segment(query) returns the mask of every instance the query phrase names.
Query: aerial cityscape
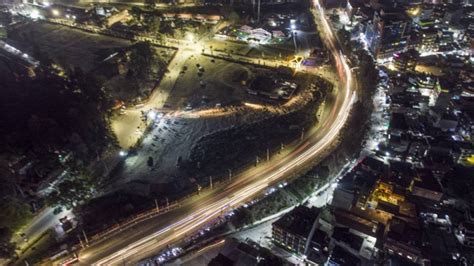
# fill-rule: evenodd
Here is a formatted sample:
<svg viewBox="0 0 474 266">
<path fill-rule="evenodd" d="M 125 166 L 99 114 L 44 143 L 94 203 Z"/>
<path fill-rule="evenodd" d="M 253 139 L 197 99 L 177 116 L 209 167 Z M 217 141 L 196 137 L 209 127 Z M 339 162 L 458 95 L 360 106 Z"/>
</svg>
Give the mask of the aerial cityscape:
<svg viewBox="0 0 474 266">
<path fill-rule="evenodd" d="M 0 0 L 0 265 L 207 265 L 211 266 L 246 265 L 474 265 L 474 41 L 474 2 L 470 0 L 171 0 Z"/>
</svg>

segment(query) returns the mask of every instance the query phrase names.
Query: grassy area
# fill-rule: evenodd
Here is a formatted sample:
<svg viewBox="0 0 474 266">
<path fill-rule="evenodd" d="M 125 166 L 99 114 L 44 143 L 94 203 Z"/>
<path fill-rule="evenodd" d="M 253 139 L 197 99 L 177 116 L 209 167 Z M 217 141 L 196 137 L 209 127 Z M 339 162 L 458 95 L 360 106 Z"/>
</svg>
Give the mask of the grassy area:
<svg viewBox="0 0 474 266">
<path fill-rule="evenodd" d="M 89 33 L 63 26 L 44 22 L 29 22 L 19 24 L 11 28 L 9 33 L 7 42 L 33 56 L 38 60 L 43 61 L 47 58 L 67 69 L 71 67 L 79 67 L 86 72 L 94 69 L 101 62 L 97 60 L 102 56 L 102 51 L 109 49 L 126 47 L 131 45 L 131 41 L 101 35 Z"/>
</svg>

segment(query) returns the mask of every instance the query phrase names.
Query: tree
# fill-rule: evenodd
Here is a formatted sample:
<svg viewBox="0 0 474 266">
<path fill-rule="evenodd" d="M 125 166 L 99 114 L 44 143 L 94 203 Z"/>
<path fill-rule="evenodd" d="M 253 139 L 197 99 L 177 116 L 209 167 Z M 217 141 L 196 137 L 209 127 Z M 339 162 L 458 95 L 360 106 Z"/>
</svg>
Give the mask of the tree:
<svg viewBox="0 0 474 266">
<path fill-rule="evenodd" d="M 147 27 L 149 32 L 155 34 L 155 35 L 159 35 L 161 26 L 161 21 L 159 17 L 157 16 L 151 15 L 153 16 L 149 16 L 147 20 Z"/>
<path fill-rule="evenodd" d="M 48 195 L 46 199 L 47 204 L 55 208 L 55 210 L 60 212 L 62 207 L 69 209 L 76 207 L 80 202 L 88 200 L 92 197 L 93 186 L 88 177 L 84 175 L 80 174 L 65 180 L 58 185 L 55 190 Z"/>
<path fill-rule="evenodd" d="M 130 75 L 137 78 L 147 78 L 151 71 L 151 65 L 153 61 L 155 56 L 155 52 L 150 42 L 139 42 L 132 46 L 131 50 L 130 61 L 130 68 L 129 66 Z"/>
<path fill-rule="evenodd" d="M 29 205 L 15 198 L 11 197 L 7 197 L 0 200 L 0 228 L 7 228 L 12 231 L 18 230 L 28 222 L 32 217 L 31 209 Z"/>
<path fill-rule="evenodd" d="M 130 13 L 135 20 L 137 21 L 141 21 L 142 10 L 138 7 L 137 6 L 133 6 L 130 11 Z"/>
<path fill-rule="evenodd" d="M 156 5 L 155 0 L 145 0 L 145 3 L 147 7 L 151 9 L 155 8 Z"/>
<path fill-rule="evenodd" d="M 230 22 L 235 23 L 239 22 L 240 18 L 239 14 L 237 12 L 233 11 L 231 11 L 229 15 L 228 19 Z"/>
<path fill-rule="evenodd" d="M 337 33 L 342 44 L 348 51 L 352 48 L 351 45 L 351 35 L 349 31 L 343 28 L 341 28 Z"/>
<path fill-rule="evenodd" d="M 5 227 L 1 227 L 3 228 L 0 228 L 0 258 L 10 258 L 14 256 L 15 254 L 15 245 L 11 242 L 12 234 L 11 230 Z"/>
<path fill-rule="evenodd" d="M 147 164 L 149 167 L 152 167 L 154 163 L 153 160 L 153 158 L 152 157 L 148 157 Z"/>
</svg>

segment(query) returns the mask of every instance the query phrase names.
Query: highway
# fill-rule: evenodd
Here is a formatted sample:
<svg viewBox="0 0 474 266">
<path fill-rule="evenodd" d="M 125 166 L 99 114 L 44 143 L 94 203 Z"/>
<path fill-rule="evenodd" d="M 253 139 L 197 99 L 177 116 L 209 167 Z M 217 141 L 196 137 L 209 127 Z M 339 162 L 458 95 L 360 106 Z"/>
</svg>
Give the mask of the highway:
<svg viewBox="0 0 474 266">
<path fill-rule="evenodd" d="M 321 159 L 332 147 L 340 131 L 348 119 L 355 96 L 352 74 L 344 56 L 324 15 L 324 11 L 319 4 L 318 0 L 314 0 L 315 14 L 321 32 L 321 36 L 330 50 L 334 59 L 340 83 L 334 100 L 324 118 L 318 126 L 306 133 L 304 139 L 292 147 L 288 147 L 282 156 L 273 156 L 270 161 L 236 175 L 232 181 L 217 189 L 204 191 L 201 195 L 189 198 L 181 202 L 179 207 L 161 216 L 156 217 L 138 224 L 134 227 L 123 231 L 102 242 L 96 243 L 82 250 L 79 254 L 80 265 L 129 265 L 157 253 L 160 249 L 178 242 L 187 236 L 191 235 L 204 225 L 220 215 L 227 210 L 238 207 L 263 192 L 268 187 L 276 182 L 283 180 L 297 173 L 299 169 L 312 165 L 316 159 Z"/>
</svg>

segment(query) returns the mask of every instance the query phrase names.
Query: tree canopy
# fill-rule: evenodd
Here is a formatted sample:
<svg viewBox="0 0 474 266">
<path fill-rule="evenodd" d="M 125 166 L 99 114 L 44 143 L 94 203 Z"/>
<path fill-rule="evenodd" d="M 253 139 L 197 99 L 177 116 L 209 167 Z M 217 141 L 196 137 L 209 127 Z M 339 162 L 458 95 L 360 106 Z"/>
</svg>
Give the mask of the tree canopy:
<svg viewBox="0 0 474 266">
<path fill-rule="evenodd" d="M 91 198 L 93 194 L 93 184 L 89 178 L 83 174 L 77 174 L 63 181 L 57 185 L 56 189 L 47 196 L 46 201 L 48 204 L 56 209 L 56 213 L 60 211 L 62 207 L 69 209 L 76 207 L 80 203 Z"/>
<path fill-rule="evenodd" d="M 15 198 L 11 197 L 7 197 L 0 200 L 0 228 L 6 228 L 13 232 L 20 229 L 23 226 L 32 218 L 32 213 L 29 205 Z"/>
<path fill-rule="evenodd" d="M 10 242 L 10 240 L 12 236 L 12 232 L 8 228 L 2 227 L 4 228 L 0 228 L 0 258 L 11 258 L 15 253 L 15 248 L 14 244 Z"/>
</svg>

